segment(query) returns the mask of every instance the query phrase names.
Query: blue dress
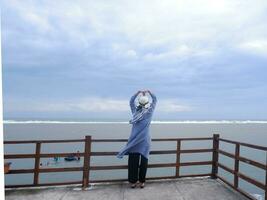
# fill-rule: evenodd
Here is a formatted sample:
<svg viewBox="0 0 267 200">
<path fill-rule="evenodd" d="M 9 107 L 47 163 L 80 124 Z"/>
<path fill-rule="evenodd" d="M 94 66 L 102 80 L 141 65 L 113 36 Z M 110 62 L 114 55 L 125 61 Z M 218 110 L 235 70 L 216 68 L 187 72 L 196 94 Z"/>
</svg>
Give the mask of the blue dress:
<svg viewBox="0 0 267 200">
<path fill-rule="evenodd" d="M 151 105 L 147 108 L 140 108 L 135 106 L 135 100 L 138 94 L 133 95 L 130 100 L 130 105 L 132 113 L 135 116 L 141 113 L 141 117 L 140 117 L 132 122 L 132 127 L 131 134 L 125 147 L 117 154 L 117 158 L 123 158 L 124 155 L 128 155 L 130 151 L 131 152 L 137 152 L 141 154 L 148 159 L 150 149 L 151 145 L 151 138 L 149 133 L 149 129 L 152 118 L 153 113 L 157 102 L 157 98 L 154 94 L 150 93 L 151 97 L 152 97 L 152 101 Z"/>
</svg>

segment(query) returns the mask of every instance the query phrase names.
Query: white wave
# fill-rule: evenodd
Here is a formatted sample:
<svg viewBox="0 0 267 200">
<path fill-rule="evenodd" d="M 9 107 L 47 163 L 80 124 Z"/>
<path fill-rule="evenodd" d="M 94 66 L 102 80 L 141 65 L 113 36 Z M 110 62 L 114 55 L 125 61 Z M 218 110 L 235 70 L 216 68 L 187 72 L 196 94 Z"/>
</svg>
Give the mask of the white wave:
<svg viewBox="0 0 267 200">
<path fill-rule="evenodd" d="M 251 124 L 249 123 L 258 124 L 266 124 L 267 122 L 267 121 L 261 121 L 245 120 L 244 121 L 238 120 L 240 121 L 234 120 L 221 120 L 215 121 L 217 120 L 201 121 L 193 121 L 187 120 L 189 121 L 154 121 L 151 123 L 158 124 L 189 124 Z"/>
<path fill-rule="evenodd" d="M 4 120 L 4 124 L 126 124 L 130 122 L 120 121 L 61 121 L 43 120 L 44 121 L 38 120 L 32 120 L 24 121 L 8 120 Z"/>
<path fill-rule="evenodd" d="M 63 121 L 45 120 L 30 120 L 26 121 L 8 120 L 4 120 L 4 124 L 127 124 L 130 122 L 126 121 Z M 187 120 L 185 121 L 153 121 L 150 123 L 155 124 L 267 124 L 267 121 L 260 121 L 246 120 L 242 121 L 232 120 L 234 121 L 228 120 L 222 120 L 218 121 L 214 120 L 206 121 L 193 121 Z"/>
</svg>

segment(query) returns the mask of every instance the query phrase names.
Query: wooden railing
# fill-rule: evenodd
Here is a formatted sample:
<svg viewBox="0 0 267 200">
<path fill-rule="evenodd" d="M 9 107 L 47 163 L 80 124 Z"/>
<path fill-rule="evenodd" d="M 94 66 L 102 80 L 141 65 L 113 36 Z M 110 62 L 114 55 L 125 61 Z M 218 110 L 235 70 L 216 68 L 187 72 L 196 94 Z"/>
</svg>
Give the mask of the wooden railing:
<svg viewBox="0 0 267 200">
<path fill-rule="evenodd" d="M 217 162 L 217 167 L 219 167 L 228 172 L 234 175 L 234 183 L 231 183 L 221 176 L 217 174 L 216 176 L 225 183 L 231 187 L 244 195 L 248 198 L 254 200 L 255 198 L 250 195 L 250 194 L 243 190 L 239 187 L 239 180 L 240 178 L 249 183 L 263 190 L 265 194 L 265 200 L 267 200 L 267 160 L 266 160 L 265 164 L 259 162 L 242 156 L 240 156 L 240 147 L 246 147 L 263 151 L 265 151 L 267 155 L 267 147 L 266 147 L 239 142 L 220 138 L 218 140 L 222 142 L 229 143 L 235 145 L 235 153 L 233 154 L 218 148 L 217 152 L 220 154 L 228 157 L 234 159 L 234 169 L 232 169 L 225 165 L 219 162 Z M 239 168 L 239 164 L 240 160 L 242 162 L 261 169 L 265 171 L 265 183 L 263 183 L 245 174 L 240 172 Z"/>
<path fill-rule="evenodd" d="M 176 142 L 176 149 L 172 150 L 162 150 L 150 151 L 150 154 L 154 155 L 171 154 L 176 154 L 176 158 L 175 162 L 170 163 L 148 164 L 148 168 L 152 168 L 175 167 L 175 174 L 172 176 L 148 177 L 147 180 L 158 179 L 165 179 L 189 177 L 197 177 L 208 176 L 215 179 L 218 178 L 230 186 L 250 199 L 254 199 L 251 195 L 239 188 L 239 178 L 240 178 L 264 190 L 265 194 L 265 200 L 267 200 L 267 164 L 265 164 L 240 156 L 240 146 L 244 146 L 260 150 L 267 151 L 267 147 L 264 147 L 250 144 L 233 141 L 219 138 L 219 134 L 214 134 L 213 137 L 189 138 L 174 138 L 152 139 L 153 142 Z M 90 183 L 105 182 L 114 182 L 127 181 L 127 179 L 116 179 L 94 180 L 90 180 L 90 171 L 99 170 L 104 170 L 127 169 L 128 165 L 97 166 L 91 165 L 90 161 L 92 156 L 114 156 L 119 152 L 96 152 L 91 150 L 92 143 L 127 142 L 127 139 L 92 139 L 91 136 L 86 136 L 85 139 L 67 140 L 47 140 L 15 141 L 4 141 L 4 144 L 35 144 L 36 146 L 35 154 L 8 154 L 4 155 L 4 159 L 16 159 L 31 158 L 35 159 L 34 169 L 11 169 L 8 174 L 16 174 L 33 173 L 33 184 L 7 185 L 4 187 L 9 188 L 44 186 L 79 184 L 84 188 L 88 187 Z M 84 142 L 84 152 L 79 154 L 79 156 L 84 157 L 84 162 L 83 167 L 45 168 L 40 168 L 40 158 L 59 157 L 66 157 L 74 152 L 66 153 L 41 153 L 41 145 L 45 143 L 75 143 L 79 142 Z M 62 172 L 70 172 L 72 171 L 82 171 L 83 173 L 82 180 L 78 181 L 61 182 L 53 183 L 39 183 L 39 173 Z M 244 174 L 239 172 L 239 161 L 243 162 L 262 169 L 266 172 L 265 182 L 264 184 Z M 191 174 L 181 175 L 180 172 L 180 167 L 185 166 L 198 166 L 200 165 L 209 165 L 213 168 L 210 173 Z M 210 141 L 214 144 L 212 148 L 194 149 L 181 149 L 181 143 L 184 141 L 200 141 L 203 140 Z M 180 162 L 181 154 L 208 153 L 212 153 L 212 157 L 210 160 L 189 162 Z M 218 162 L 220 153 L 231 158 L 235 159 L 235 165 L 234 169 L 231 169 L 222 163 Z M 235 154 L 232 154 L 219 148 L 220 141 L 231 143 L 236 145 Z M 229 182 L 224 178 L 218 174 L 218 169 L 219 167 L 235 175 L 233 184 Z"/>
</svg>

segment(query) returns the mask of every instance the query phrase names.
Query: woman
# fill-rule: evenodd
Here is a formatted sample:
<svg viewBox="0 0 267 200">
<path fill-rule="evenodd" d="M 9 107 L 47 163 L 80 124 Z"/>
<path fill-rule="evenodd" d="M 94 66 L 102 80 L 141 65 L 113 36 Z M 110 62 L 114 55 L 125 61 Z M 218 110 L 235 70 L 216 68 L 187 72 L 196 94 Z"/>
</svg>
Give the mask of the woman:
<svg viewBox="0 0 267 200">
<path fill-rule="evenodd" d="M 132 129 L 131 134 L 126 145 L 117 155 L 118 158 L 122 158 L 124 155 L 128 155 L 128 180 L 131 184 L 131 187 L 134 188 L 137 186 L 137 182 L 139 179 L 140 187 L 144 188 L 145 179 L 146 175 L 148 160 L 149 153 L 151 144 L 151 138 L 149 134 L 149 128 L 154 110 L 157 102 L 157 97 L 148 90 L 146 91 L 139 91 L 131 97 L 130 102 L 130 106 L 132 113 L 133 117 L 130 121 L 130 124 L 132 124 Z M 149 102 L 149 98 L 146 94 L 150 95 L 152 99 L 152 103 Z M 138 106 L 135 105 L 135 100 L 138 96 Z M 139 161 L 141 157 L 140 169 L 139 166 Z"/>
</svg>

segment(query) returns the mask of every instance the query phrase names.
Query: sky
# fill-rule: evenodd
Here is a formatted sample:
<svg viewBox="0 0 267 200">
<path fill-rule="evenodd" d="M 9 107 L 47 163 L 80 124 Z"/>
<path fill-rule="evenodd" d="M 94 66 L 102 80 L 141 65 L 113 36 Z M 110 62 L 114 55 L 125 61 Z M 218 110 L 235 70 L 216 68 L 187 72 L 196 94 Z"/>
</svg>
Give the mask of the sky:
<svg viewBox="0 0 267 200">
<path fill-rule="evenodd" d="M 149 89 L 157 96 L 158 102 L 153 119 L 167 120 L 267 120 L 267 11 L 267 0 L 165 0 L 128 1 L 80 0 L 35 1 L 3 0 L 1 15 L 4 119 L 130 119 L 129 99 L 138 90 Z"/>
</svg>

